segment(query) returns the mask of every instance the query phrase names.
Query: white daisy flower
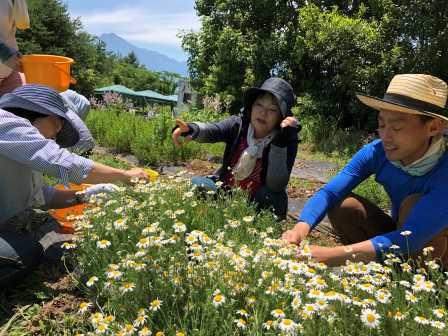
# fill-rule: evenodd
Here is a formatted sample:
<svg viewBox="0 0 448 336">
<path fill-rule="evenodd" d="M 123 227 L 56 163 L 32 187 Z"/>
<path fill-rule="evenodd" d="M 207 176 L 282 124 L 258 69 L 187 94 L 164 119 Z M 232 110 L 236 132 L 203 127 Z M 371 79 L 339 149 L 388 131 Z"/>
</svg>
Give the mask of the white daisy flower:
<svg viewBox="0 0 448 336">
<path fill-rule="evenodd" d="M 86 283 L 87 287 L 91 287 L 99 280 L 98 277 L 94 276 L 90 277 Z"/>
<path fill-rule="evenodd" d="M 293 320 L 284 318 L 286 319 L 281 319 L 281 320 L 278 325 L 278 328 L 287 335 L 295 335 L 296 333 L 297 325 Z"/>
<path fill-rule="evenodd" d="M 225 296 L 220 293 L 218 293 L 214 295 L 213 300 L 213 305 L 216 307 L 218 307 L 224 304 L 226 300 Z"/>
<path fill-rule="evenodd" d="M 119 219 L 113 222 L 114 229 L 121 231 L 127 229 L 127 224 L 126 226 L 127 220 L 125 219 Z"/>
<path fill-rule="evenodd" d="M 239 315 L 247 318 L 249 315 L 249 313 L 244 309 L 239 309 L 241 310 L 237 310 L 237 312 L 235 313 Z"/>
<path fill-rule="evenodd" d="M 135 289 L 135 284 L 132 282 L 124 282 L 120 288 L 120 290 L 122 293 L 126 293 L 131 292 Z"/>
<path fill-rule="evenodd" d="M 109 325 L 107 323 L 101 322 L 96 326 L 96 328 L 95 333 L 99 334 L 103 334 L 107 332 Z"/>
<path fill-rule="evenodd" d="M 160 309 L 161 305 L 164 302 L 162 301 L 157 298 L 151 302 L 150 305 L 149 309 L 154 312 L 158 311 Z"/>
<path fill-rule="evenodd" d="M 274 321 L 270 320 L 269 320 L 263 323 L 263 329 L 268 330 L 269 330 L 273 329 L 274 325 Z"/>
<path fill-rule="evenodd" d="M 141 237 L 136 245 L 138 248 L 143 249 L 148 248 L 150 245 L 150 241 L 149 237 L 143 237 L 142 239 Z"/>
<path fill-rule="evenodd" d="M 151 336 L 152 334 L 151 330 L 147 327 L 143 327 L 138 333 L 138 336 Z"/>
<path fill-rule="evenodd" d="M 194 196 L 194 192 L 193 191 L 189 191 L 185 193 L 184 192 L 184 197 L 186 198 L 190 198 Z"/>
<path fill-rule="evenodd" d="M 433 309 L 433 314 L 438 318 L 443 318 L 446 314 L 446 310 L 443 308 L 435 308 L 437 309 Z"/>
<path fill-rule="evenodd" d="M 419 300 L 412 292 L 408 291 L 407 290 L 405 294 L 405 298 L 408 302 L 415 303 L 419 301 Z"/>
<path fill-rule="evenodd" d="M 431 320 L 430 325 L 433 327 L 440 330 L 445 330 L 446 326 L 446 323 L 441 321 L 432 321 Z"/>
<path fill-rule="evenodd" d="M 243 319 L 239 318 L 241 319 L 235 319 L 234 322 L 237 326 L 238 328 L 243 329 L 243 330 L 247 328 L 247 322 Z"/>
<path fill-rule="evenodd" d="M 92 308 L 92 303 L 88 302 L 84 302 L 86 301 L 79 303 L 79 307 L 78 312 L 82 314 L 86 313 L 89 309 L 91 306 Z"/>
<path fill-rule="evenodd" d="M 174 225 L 173 224 L 173 228 L 174 232 L 179 233 L 187 231 L 185 230 L 187 229 L 185 224 L 179 221 L 176 221 Z"/>
<path fill-rule="evenodd" d="M 285 316 L 285 314 L 283 310 L 278 308 L 276 309 L 271 311 L 271 315 L 276 318 L 284 318 Z"/>
<path fill-rule="evenodd" d="M 107 278 L 117 280 L 121 278 L 123 274 L 121 271 L 117 270 L 113 270 L 106 272 L 106 274 Z"/>
<path fill-rule="evenodd" d="M 105 249 L 109 247 L 110 245 L 111 247 L 111 242 L 107 240 L 104 239 L 102 240 L 97 241 L 96 246 L 101 249 Z"/>
<path fill-rule="evenodd" d="M 299 309 L 302 303 L 302 301 L 300 297 L 299 296 L 295 296 L 292 301 L 291 304 L 292 308 L 295 310 Z"/>
<path fill-rule="evenodd" d="M 75 243 L 71 242 L 64 242 L 61 246 L 62 248 L 67 250 L 74 249 L 75 249 L 77 245 Z"/>
<path fill-rule="evenodd" d="M 244 218 L 243 216 L 243 221 L 247 223 L 251 223 L 254 219 L 254 217 L 252 216 L 245 216 Z"/>
<path fill-rule="evenodd" d="M 380 323 L 380 316 L 375 310 L 369 309 L 363 309 L 361 312 L 361 320 L 368 328 L 372 328 L 373 329 L 378 327 Z"/>
<path fill-rule="evenodd" d="M 390 316 L 395 320 L 397 321 L 401 321 L 405 319 L 406 318 L 406 314 L 404 314 L 397 310 L 398 311 L 392 312 L 390 312 L 389 315 Z"/>
<path fill-rule="evenodd" d="M 430 324 L 430 320 L 423 316 L 415 316 L 413 320 L 419 324 L 424 325 L 428 325 Z"/>
</svg>

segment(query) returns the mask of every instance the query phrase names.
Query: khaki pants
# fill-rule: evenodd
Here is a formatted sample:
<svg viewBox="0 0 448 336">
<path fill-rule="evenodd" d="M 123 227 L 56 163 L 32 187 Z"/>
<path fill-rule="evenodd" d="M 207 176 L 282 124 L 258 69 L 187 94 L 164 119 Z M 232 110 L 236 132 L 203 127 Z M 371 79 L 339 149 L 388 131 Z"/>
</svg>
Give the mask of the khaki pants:
<svg viewBox="0 0 448 336">
<path fill-rule="evenodd" d="M 402 226 L 410 212 L 422 195 L 420 194 L 413 194 L 404 199 L 399 210 L 398 222 L 394 222 L 391 217 L 373 203 L 362 197 L 354 194 L 351 194 L 342 201 L 340 205 L 329 211 L 328 216 L 333 227 L 340 237 L 343 244 L 352 244 L 373 238 L 374 236 L 393 231 Z M 431 239 L 424 247 L 431 246 L 435 249 L 432 253 L 432 257 L 440 259 L 445 269 L 448 269 L 448 228 Z M 421 251 L 413 256 L 414 257 L 421 255 Z"/>
</svg>

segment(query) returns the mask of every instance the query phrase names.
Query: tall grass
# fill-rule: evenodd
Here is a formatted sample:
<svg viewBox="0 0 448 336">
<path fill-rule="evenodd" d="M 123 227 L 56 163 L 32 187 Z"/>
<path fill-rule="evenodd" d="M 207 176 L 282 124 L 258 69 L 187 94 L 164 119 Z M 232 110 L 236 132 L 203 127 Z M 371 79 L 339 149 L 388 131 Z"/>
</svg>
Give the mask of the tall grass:
<svg viewBox="0 0 448 336">
<path fill-rule="evenodd" d="M 175 121 L 168 108 L 162 110 L 154 117 L 150 119 L 137 115 L 122 111 L 116 108 L 105 108 L 107 109 L 92 110 L 88 117 L 86 122 L 94 137 L 100 145 L 108 147 L 120 152 L 132 153 L 143 163 L 152 165 L 156 165 L 167 162 L 185 161 L 197 158 L 205 158 L 208 153 L 215 155 L 220 155 L 223 150 L 223 144 L 200 144 L 193 142 L 179 149 L 174 146 L 171 137 L 172 130 L 175 125 Z M 193 121 L 192 117 L 196 118 L 200 121 L 211 120 L 212 114 L 208 112 L 194 111 L 191 115 L 187 115 L 189 120 Z"/>
</svg>

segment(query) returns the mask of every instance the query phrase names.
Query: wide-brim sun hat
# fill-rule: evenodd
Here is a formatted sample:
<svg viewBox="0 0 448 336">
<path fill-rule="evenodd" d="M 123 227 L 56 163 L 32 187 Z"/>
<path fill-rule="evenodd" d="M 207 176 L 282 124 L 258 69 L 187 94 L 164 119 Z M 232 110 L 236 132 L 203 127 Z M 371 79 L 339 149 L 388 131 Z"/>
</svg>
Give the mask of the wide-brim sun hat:
<svg viewBox="0 0 448 336">
<path fill-rule="evenodd" d="M 357 98 L 366 105 L 376 110 L 388 110 L 419 115 L 425 115 L 442 119 L 448 122 L 448 111 L 446 104 L 448 93 L 448 86 L 444 81 L 434 76 L 423 74 L 400 74 L 393 77 L 385 93 L 383 98 L 376 97 L 361 93 L 357 93 Z"/>
<path fill-rule="evenodd" d="M 74 146 L 79 140 L 79 134 L 76 127 L 71 119 L 67 115 L 67 107 L 64 101 L 57 91 L 42 85 L 31 84 L 22 86 L 14 90 L 13 92 L 5 94 L 0 98 L 0 108 L 4 109 L 13 108 L 19 108 L 44 115 L 45 116 L 55 116 L 60 117 L 64 121 L 62 129 L 57 133 L 55 141 L 63 148 Z"/>
<path fill-rule="evenodd" d="M 244 106 L 245 110 L 250 112 L 251 107 L 255 100 L 258 96 L 264 93 L 269 93 L 273 95 L 276 99 L 281 113 L 283 118 L 292 115 L 291 109 L 295 101 L 295 97 L 292 86 L 286 81 L 280 78 L 276 77 L 271 77 L 264 81 L 260 87 L 252 87 L 246 90 L 244 97 Z"/>
</svg>

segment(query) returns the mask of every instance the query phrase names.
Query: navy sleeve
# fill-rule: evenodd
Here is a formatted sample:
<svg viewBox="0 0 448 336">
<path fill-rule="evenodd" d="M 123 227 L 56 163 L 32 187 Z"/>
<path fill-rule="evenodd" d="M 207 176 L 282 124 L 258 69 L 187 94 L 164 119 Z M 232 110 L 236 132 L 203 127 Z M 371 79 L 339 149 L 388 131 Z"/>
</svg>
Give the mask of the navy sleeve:
<svg viewBox="0 0 448 336">
<path fill-rule="evenodd" d="M 345 166 L 341 172 L 315 194 L 305 205 L 299 217 L 299 221 L 309 224 L 312 228 L 318 224 L 324 217 L 329 210 L 335 206 L 359 184 L 373 173 L 375 172 L 375 144 L 378 142 L 376 141 L 366 145 L 356 153 L 349 163 Z"/>
</svg>

